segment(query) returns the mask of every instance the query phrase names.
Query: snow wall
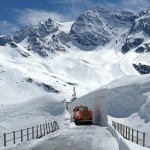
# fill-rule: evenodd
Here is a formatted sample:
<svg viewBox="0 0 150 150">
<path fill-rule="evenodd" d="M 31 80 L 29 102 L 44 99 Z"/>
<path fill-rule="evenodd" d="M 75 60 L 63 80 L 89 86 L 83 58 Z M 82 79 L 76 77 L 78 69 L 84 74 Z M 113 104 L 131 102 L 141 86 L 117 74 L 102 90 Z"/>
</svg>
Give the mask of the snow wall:
<svg viewBox="0 0 150 150">
<path fill-rule="evenodd" d="M 75 106 L 84 105 L 84 106 L 88 106 L 93 112 L 93 124 L 99 125 L 102 126 L 107 126 L 107 112 L 106 101 L 104 95 L 105 95 L 103 90 L 99 91 L 94 91 L 77 99 L 71 103 L 69 104 L 68 109 L 68 110 L 71 114 L 73 111 L 72 111 Z"/>
</svg>

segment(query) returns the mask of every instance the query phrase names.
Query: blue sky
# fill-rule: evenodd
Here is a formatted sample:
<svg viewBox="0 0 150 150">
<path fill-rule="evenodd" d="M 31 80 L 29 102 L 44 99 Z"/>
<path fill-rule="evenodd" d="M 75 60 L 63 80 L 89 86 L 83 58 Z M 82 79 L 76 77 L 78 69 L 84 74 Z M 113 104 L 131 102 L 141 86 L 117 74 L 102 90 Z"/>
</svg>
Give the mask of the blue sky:
<svg viewBox="0 0 150 150">
<path fill-rule="evenodd" d="M 92 6 L 97 5 L 108 8 L 110 7 L 124 9 L 136 12 L 142 10 L 147 9 L 148 6 L 150 6 L 150 0 L 1 0 L 0 7 L 0 34 L 5 34 L 16 30 L 23 26 L 29 25 L 32 24 L 36 24 L 40 22 L 40 21 L 44 21 L 48 19 L 49 17 L 56 21 L 60 21 L 62 22 L 75 20 L 81 13 L 91 8 Z"/>
</svg>

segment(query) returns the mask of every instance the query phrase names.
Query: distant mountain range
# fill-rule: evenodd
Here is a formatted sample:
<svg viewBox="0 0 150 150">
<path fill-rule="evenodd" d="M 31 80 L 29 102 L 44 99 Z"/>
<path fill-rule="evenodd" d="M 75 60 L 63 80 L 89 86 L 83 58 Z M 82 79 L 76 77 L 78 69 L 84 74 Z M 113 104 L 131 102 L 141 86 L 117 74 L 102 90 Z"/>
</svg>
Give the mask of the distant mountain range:
<svg viewBox="0 0 150 150">
<path fill-rule="evenodd" d="M 20 80 L 31 81 L 30 84 L 36 84 L 36 86 L 44 88 L 46 92 L 54 92 L 59 93 L 59 91 L 60 84 L 66 86 L 66 83 L 72 83 L 68 86 L 77 85 L 83 86 L 81 83 L 85 77 L 94 82 L 95 82 L 92 87 L 97 87 L 99 81 L 101 81 L 99 85 L 103 85 L 116 78 L 127 75 L 133 75 L 146 74 L 150 73 L 150 62 L 149 58 L 150 46 L 150 9 L 135 14 L 131 12 L 123 10 L 106 9 L 98 6 L 94 6 L 89 10 L 80 15 L 75 22 L 69 23 L 61 23 L 53 21 L 49 18 L 46 22 L 42 22 L 37 25 L 32 25 L 24 27 L 17 31 L 9 34 L 0 36 L 0 45 L 1 65 L 0 67 L 1 71 L 0 78 L 3 82 L 4 77 L 8 85 L 6 76 L 12 73 L 15 67 L 16 71 L 19 67 L 19 72 L 15 82 L 20 82 Z M 40 71 L 40 67 L 45 70 L 45 75 L 40 78 L 41 82 L 37 79 L 36 74 Z M 101 68 L 108 76 L 109 81 L 99 80 L 104 77 L 102 72 L 97 72 Z M 57 84 L 46 82 L 52 79 L 56 79 Z M 111 53 L 117 53 L 116 57 L 111 61 Z M 74 59 L 75 54 L 79 55 L 78 58 Z M 8 71 L 8 74 L 4 76 L 2 74 Z M 44 81 L 46 73 L 48 79 Z M 93 67 L 95 70 L 91 73 Z M 94 81 L 94 76 L 96 76 L 96 80 Z M 33 66 L 33 62 L 38 64 L 34 65 Z M 98 65 L 102 66 L 98 69 Z M 77 73 L 77 70 L 82 73 Z M 59 61 L 56 60 L 58 56 Z M 97 55 L 93 54 L 97 52 Z M 96 66 L 96 60 L 98 61 Z M 48 78 L 48 75 L 52 77 Z M 38 89 L 35 93 L 37 93 Z"/>
</svg>

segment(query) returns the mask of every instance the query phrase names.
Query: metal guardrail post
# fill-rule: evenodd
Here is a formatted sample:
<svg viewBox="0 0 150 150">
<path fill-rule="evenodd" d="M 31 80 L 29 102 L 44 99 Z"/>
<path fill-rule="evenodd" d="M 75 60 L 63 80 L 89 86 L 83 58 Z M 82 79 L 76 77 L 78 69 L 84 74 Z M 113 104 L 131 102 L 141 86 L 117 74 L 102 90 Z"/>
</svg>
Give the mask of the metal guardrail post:
<svg viewBox="0 0 150 150">
<path fill-rule="evenodd" d="M 37 127 L 37 139 L 38 137 L 38 125 Z"/>
<path fill-rule="evenodd" d="M 122 136 L 122 123 L 120 127 L 120 132 Z"/>
<path fill-rule="evenodd" d="M 128 129 L 128 140 L 130 140 L 130 126 Z"/>
<path fill-rule="evenodd" d="M 44 134 L 45 137 L 45 124 L 43 124 Z"/>
<path fill-rule="evenodd" d="M 50 124 L 48 122 L 49 133 L 51 133 Z"/>
<path fill-rule="evenodd" d="M 116 122 L 114 122 L 115 130 L 117 127 Z"/>
<path fill-rule="evenodd" d="M 55 131 L 55 122 L 53 122 L 53 131 Z"/>
<path fill-rule="evenodd" d="M 29 141 L 29 128 L 27 128 L 27 141 Z"/>
<path fill-rule="evenodd" d="M 40 136 L 42 137 L 42 126 L 40 124 L 40 133 L 41 135 Z"/>
<path fill-rule="evenodd" d="M 134 130 L 132 128 L 132 143 L 134 140 Z"/>
<path fill-rule="evenodd" d="M 145 146 L 145 131 L 143 134 L 143 146 Z"/>
<path fill-rule="evenodd" d="M 32 139 L 34 139 L 34 127 L 32 127 Z"/>
<path fill-rule="evenodd" d="M 124 132 L 125 126 L 123 124 L 123 138 L 124 136 Z"/>
<path fill-rule="evenodd" d="M 4 133 L 4 147 L 6 147 L 6 133 Z"/>
<path fill-rule="evenodd" d="M 23 142 L 23 130 L 21 128 L 21 142 Z"/>
<path fill-rule="evenodd" d="M 56 131 L 56 124 L 54 120 L 54 131 Z"/>
<path fill-rule="evenodd" d="M 46 122 L 46 134 L 48 134 L 48 124 Z"/>
<path fill-rule="evenodd" d="M 125 137 L 127 140 L 127 133 L 128 127 L 126 125 L 126 137 Z"/>
<path fill-rule="evenodd" d="M 15 145 L 15 131 L 13 131 L 13 141 Z"/>
<path fill-rule="evenodd" d="M 136 142 L 138 145 L 138 138 L 139 134 L 138 136 L 139 131 L 137 129 L 137 138 Z"/>
</svg>

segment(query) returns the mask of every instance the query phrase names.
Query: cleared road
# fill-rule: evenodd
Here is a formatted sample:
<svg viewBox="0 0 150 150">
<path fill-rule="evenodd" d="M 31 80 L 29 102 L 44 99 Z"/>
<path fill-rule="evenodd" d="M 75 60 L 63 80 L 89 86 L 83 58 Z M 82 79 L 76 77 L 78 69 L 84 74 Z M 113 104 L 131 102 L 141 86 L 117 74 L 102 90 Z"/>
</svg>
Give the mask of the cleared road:
<svg viewBox="0 0 150 150">
<path fill-rule="evenodd" d="M 92 125 L 93 126 L 77 126 L 71 127 L 66 130 L 57 136 L 55 137 L 51 137 L 45 141 L 44 141 L 38 145 L 32 148 L 29 149 L 32 150 L 119 150 L 118 145 L 116 140 L 105 127 L 101 127 Z"/>
</svg>

